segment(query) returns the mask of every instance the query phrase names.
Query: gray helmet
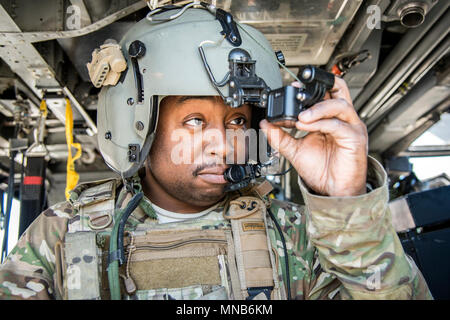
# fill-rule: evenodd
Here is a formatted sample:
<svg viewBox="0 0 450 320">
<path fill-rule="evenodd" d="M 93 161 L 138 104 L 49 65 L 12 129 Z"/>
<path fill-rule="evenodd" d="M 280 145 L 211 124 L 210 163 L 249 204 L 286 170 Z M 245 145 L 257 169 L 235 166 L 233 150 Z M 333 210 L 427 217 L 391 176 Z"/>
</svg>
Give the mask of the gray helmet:
<svg viewBox="0 0 450 320">
<path fill-rule="evenodd" d="M 252 27 L 239 24 L 240 36 L 242 41 L 239 46 L 234 45 L 221 34 L 223 27 L 212 13 L 206 10 L 191 8 L 177 18 L 166 22 L 154 22 L 144 19 L 134 25 L 121 40 L 120 45 L 128 66 L 116 86 L 104 86 L 99 95 L 97 120 L 99 149 L 107 164 L 124 178 L 132 177 L 143 164 L 151 147 L 155 134 L 158 115 L 158 104 L 163 96 L 177 95 L 188 96 L 228 96 L 229 84 L 220 87 L 214 86 L 199 52 L 199 46 L 203 47 L 203 53 L 214 79 L 224 79 L 230 70 L 229 61 L 230 52 L 237 48 L 242 49 L 249 53 L 252 60 L 255 60 L 255 72 L 270 89 L 282 87 L 282 78 L 275 55 L 269 43 L 261 33 Z M 160 13 L 155 16 L 163 19 L 173 15 L 173 10 Z"/>
</svg>

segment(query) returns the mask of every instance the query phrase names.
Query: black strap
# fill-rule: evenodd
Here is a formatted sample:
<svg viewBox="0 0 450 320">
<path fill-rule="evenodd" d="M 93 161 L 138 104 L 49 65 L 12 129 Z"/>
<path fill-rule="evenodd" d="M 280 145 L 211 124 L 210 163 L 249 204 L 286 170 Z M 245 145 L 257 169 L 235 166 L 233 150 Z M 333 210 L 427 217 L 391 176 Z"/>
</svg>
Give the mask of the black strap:
<svg viewBox="0 0 450 320">
<path fill-rule="evenodd" d="M 263 293 L 266 295 L 267 299 L 267 300 L 271 300 L 271 293 L 273 289 L 273 287 L 255 287 L 251 288 L 248 288 L 247 291 L 249 295 L 246 299 L 247 300 L 253 300 L 258 294 Z"/>
<path fill-rule="evenodd" d="M 25 176 L 21 184 L 21 195 L 20 199 L 21 203 L 19 227 L 19 238 L 28 227 L 39 215 L 43 211 L 45 204 L 45 194 L 46 162 L 45 157 L 38 156 L 40 157 L 27 157 L 27 165 L 25 169 Z"/>
</svg>

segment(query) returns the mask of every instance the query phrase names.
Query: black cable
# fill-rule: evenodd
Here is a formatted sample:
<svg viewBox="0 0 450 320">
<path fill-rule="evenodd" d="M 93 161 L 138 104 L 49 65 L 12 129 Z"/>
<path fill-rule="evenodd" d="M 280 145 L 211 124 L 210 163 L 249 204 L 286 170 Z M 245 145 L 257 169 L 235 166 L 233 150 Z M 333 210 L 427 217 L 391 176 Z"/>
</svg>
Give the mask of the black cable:
<svg viewBox="0 0 450 320">
<path fill-rule="evenodd" d="M 268 208 L 268 211 L 269 215 L 274 222 L 278 232 L 280 235 L 283 246 L 284 256 L 285 260 L 286 278 L 287 295 L 287 299 L 289 300 L 293 299 L 291 297 L 290 280 L 289 263 L 288 256 L 286 242 L 280 226 L 274 216 L 270 208 Z"/>
<path fill-rule="evenodd" d="M 219 82 L 216 81 L 214 76 L 207 61 L 204 51 L 201 45 L 200 47 L 199 45 L 198 49 L 204 66 L 212 83 L 213 87 L 214 87 L 221 97 L 221 98 L 225 100 L 226 98 L 219 89 L 219 87 L 221 87 L 225 85 L 228 81 L 231 72 L 227 72 L 227 73 L 223 79 Z"/>
<path fill-rule="evenodd" d="M 124 229 L 126 221 L 127 221 L 132 212 L 136 209 L 143 197 L 143 192 L 138 192 L 140 193 L 135 194 L 127 205 L 123 214 L 119 222 L 118 233 L 117 244 L 118 242 L 117 249 L 118 251 L 119 249 L 119 264 L 121 265 L 124 263 L 125 259 L 123 244 Z"/>
<path fill-rule="evenodd" d="M 291 169 L 292 171 L 293 166 L 291 165 L 289 169 L 288 169 L 283 172 L 274 174 L 269 174 L 265 176 L 281 176 L 287 174 Z"/>
</svg>

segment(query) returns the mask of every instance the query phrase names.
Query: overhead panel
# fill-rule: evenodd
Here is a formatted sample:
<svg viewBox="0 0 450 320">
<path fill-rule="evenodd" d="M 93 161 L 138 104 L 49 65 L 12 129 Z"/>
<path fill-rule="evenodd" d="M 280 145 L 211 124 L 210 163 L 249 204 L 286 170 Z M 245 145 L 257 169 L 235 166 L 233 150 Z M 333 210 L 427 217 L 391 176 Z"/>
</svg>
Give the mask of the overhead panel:
<svg viewBox="0 0 450 320">
<path fill-rule="evenodd" d="M 361 4 L 362 0 L 318 0 L 314 1 L 302 0 L 250 0 L 240 1 L 218 0 L 215 5 L 231 12 L 237 21 L 248 24 L 263 32 L 271 43 L 274 50 L 282 50 L 286 59 L 286 64 L 290 66 L 310 64 L 323 65 L 327 63 L 336 46 Z"/>
</svg>

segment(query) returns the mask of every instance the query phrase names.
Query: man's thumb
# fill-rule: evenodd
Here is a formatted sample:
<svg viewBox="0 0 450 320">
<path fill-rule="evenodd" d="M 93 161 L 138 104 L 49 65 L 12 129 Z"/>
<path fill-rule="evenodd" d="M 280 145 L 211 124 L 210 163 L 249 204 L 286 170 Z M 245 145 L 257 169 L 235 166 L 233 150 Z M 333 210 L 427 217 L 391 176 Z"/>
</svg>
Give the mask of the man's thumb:
<svg viewBox="0 0 450 320">
<path fill-rule="evenodd" d="M 275 149 L 281 153 L 286 159 L 292 163 L 296 150 L 296 139 L 290 135 L 281 128 L 268 122 L 268 121 L 264 119 L 260 122 L 260 126 L 268 141 L 271 147 Z"/>
</svg>

